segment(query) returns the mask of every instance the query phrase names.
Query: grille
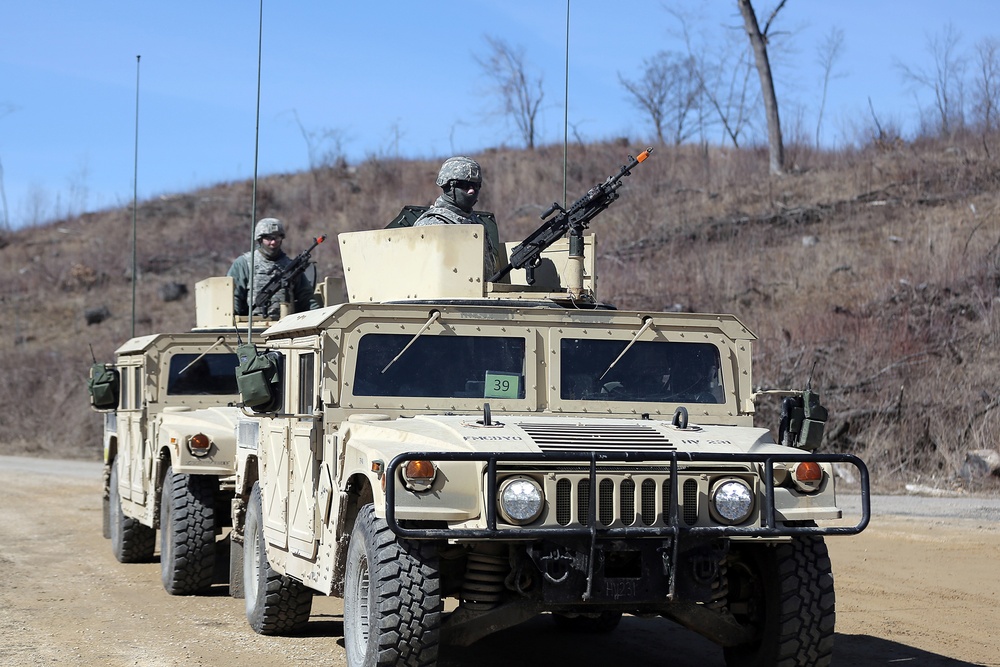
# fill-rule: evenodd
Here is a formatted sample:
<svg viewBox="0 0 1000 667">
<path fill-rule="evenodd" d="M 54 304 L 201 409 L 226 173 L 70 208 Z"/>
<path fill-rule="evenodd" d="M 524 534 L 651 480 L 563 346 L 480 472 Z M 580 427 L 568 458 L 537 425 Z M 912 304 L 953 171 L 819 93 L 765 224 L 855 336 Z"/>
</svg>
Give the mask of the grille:
<svg viewBox="0 0 1000 667">
<path fill-rule="evenodd" d="M 595 515 L 599 526 L 609 527 L 615 524 L 623 526 L 647 526 L 666 525 L 669 514 L 669 480 L 662 477 L 638 479 L 618 475 L 602 477 L 599 473 L 597 487 Z M 555 485 L 555 520 L 560 525 L 565 526 L 573 522 L 584 526 L 589 525 L 590 504 L 594 499 L 589 478 L 580 475 L 560 478 Z M 694 525 L 698 515 L 698 482 L 689 478 L 682 486 L 681 515 L 688 525 Z"/>
<path fill-rule="evenodd" d="M 529 423 L 519 425 L 534 441 L 542 451 L 549 452 L 578 451 L 613 451 L 626 450 L 652 452 L 671 451 L 677 449 L 664 434 L 649 426 L 620 424 L 604 425 L 597 424 L 575 425 L 536 423 Z"/>
<path fill-rule="evenodd" d="M 656 509 L 655 505 L 656 483 L 651 479 L 646 479 L 642 481 L 641 490 L 641 517 L 644 525 L 653 525 L 656 519 Z"/>
<path fill-rule="evenodd" d="M 619 486 L 621 514 L 622 520 L 628 525 L 634 524 L 635 518 L 635 483 L 630 479 L 624 479 Z M 629 517 L 632 517 L 632 522 L 628 521 Z"/>
<path fill-rule="evenodd" d="M 692 479 L 687 479 L 683 485 L 683 498 L 682 502 L 683 512 L 683 520 L 689 525 L 693 525 L 697 522 L 698 512 L 697 502 L 698 496 L 698 486 L 696 481 Z"/>
</svg>

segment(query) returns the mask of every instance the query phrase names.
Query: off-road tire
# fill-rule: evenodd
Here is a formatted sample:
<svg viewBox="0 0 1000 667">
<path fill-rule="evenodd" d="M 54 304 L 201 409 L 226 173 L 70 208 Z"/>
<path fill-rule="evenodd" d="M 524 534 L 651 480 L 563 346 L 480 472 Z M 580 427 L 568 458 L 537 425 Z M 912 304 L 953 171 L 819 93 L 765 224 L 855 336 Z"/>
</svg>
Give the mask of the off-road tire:
<svg viewBox="0 0 1000 667">
<path fill-rule="evenodd" d="M 373 506 L 369 504 L 361 508 L 352 533 L 348 550 L 344 600 L 344 636 L 348 667 L 379 667 L 393 665 L 412 667 L 428 667 L 436 665 L 440 638 L 441 612 L 440 578 L 436 548 L 433 543 L 398 539 L 389 529 L 385 521 L 376 517 Z"/>
<path fill-rule="evenodd" d="M 132 563 L 147 562 L 152 559 L 155 547 L 155 529 L 142 524 L 136 519 L 125 516 L 122 509 L 119 487 L 118 459 L 112 465 L 110 481 L 110 501 L 109 513 L 112 550 L 117 560 L 122 563 Z"/>
<path fill-rule="evenodd" d="M 244 543 L 235 541 L 231 532 L 229 538 L 229 593 L 232 598 L 237 599 L 244 599 L 245 595 L 244 582 Z"/>
<path fill-rule="evenodd" d="M 111 539 L 111 519 L 110 515 L 111 509 L 110 497 L 104 497 L 102 505 L 102 536 L 106 539 Z"/>
<path fill-rule="evenodd" d="M 176 474 L 168 466 L 163 483 L 160 507 L 160 542 L 161 580 L 165 590 L 172 595 L 189 595 L 209 588 L 213 581 L 216 553 L 216 526 L 215 497 L 219 481 L 215 476 Z"/>
<path fill-rule="evenodd" d="M 105 490 L 102 501 L 102 534 L 105 539 L 111 539 L 111 519 L 110 478 L 111 470 L 115 464 L 113 460 L 111 465 L 105 464 L 102 471 L 102 480 Z"/>
<path fill-rule="evenodd" d="M 724 649 L 727 667 L 748 667 L 752 665 L 773 665 L 777 667 L 827 667 L 832 660 L 835 619 L 835 600 L 834 583 L 828 551 L 822 536 L 800 536 L 787 543 L 776 545 L 742 545 L 734 549 L 737 559 L 729 565 L 729 602 L 738 602 L 748 612 L 737 614 L 737 618 L 755 629 L 759 640 L 753 644 Z"/>
<path fill-rule="evenodd" d="M 312 604 L 312 592 L 303 583 L 275 572 L 267 561 L 263 522 L 262 498 L 259 483 L 254 483 L 249 500 L 245 525 L 244 558 L 244 593 L 247 619 L 253 630 L 261 635 L 279 635 L 292 633 L 300 629 L 308 622 Z"/>
<path fill-rule="evenodd" d="M 584 634 L 606 634 L 614 631 L 620 623 L 623 613 L 614 611 L 604 611 L 594 616 L 569 616 L 557 613 L 552 614 L 552 618 L 558 628 L 568 632 Z"/>
</svg>

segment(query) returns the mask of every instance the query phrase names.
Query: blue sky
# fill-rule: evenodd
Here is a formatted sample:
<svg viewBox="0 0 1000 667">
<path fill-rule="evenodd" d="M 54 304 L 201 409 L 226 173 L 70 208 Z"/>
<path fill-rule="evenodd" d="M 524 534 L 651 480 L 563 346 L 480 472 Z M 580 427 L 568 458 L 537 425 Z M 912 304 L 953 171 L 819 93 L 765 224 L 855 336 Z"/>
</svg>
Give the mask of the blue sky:
<svg viewBox="0 0 1000 667">
<path fill-rule="evenodd" d="M 0 161 L 7 216 L 12 227 L 38 222 L 54 215 L 125 205 L 132 200 L 136 111 L 136 58 L 139 54 L 138 190 L 140 199 L 253 177 L 257 89 L 258 1 L 157 2 L 34 0 L 8 3 L 0 11 Z M 335 134 L 350 161 L 379 156 L 439 158 L 505 144 L 519 146 L 518 134 L 501 119 L 486 116 L 495 101 L 473 56 L 489 55 L 484 36 L 499 38 L 524 51 L 528 73 L 542 75 L 545 94 L 538 137 L 542 143 L 562 142 L 567 0 L 468 0 L 458 3 L 435 0 L 326 1 L 264 0 L 259 159 L 261 175 L 304 170 L 310 165 L 303 132 Z M 950 23 L 961 36 L 959 50 L 971 56 L 974 44 L 985 36 L 1000 38 L 1000 12 L 993 0 L 788 0 L 776 26 L 788 32 L 786 52 L 773 62 L 786 133 L 796 121 L 810 134 L 815 128 L 823 74 L 816 62 L 816 47 L 834 26 L 843 30 L 845 40 L 824 113 L 823 142 L 834 147 L 852 141 L 851 127 L 869 119 L 868 97 L 881 116 L 910 132 L 916 129 L 918 105 L 894 64 L 900 60 L 928 70 L 934 65 L 926 43 Z M 570 0 L 569 122 L 584 141 L 626 136 L 637 142 L 652 135 L 645 117 L 629 102 L 618 77 L 639 78 L 643 61 L 661 50 L 683 50 L 676 19 L 664 7 L 691 14 L 693 30 L 720 34 L 741 24 L 735 0 Z M 776 3 L 754 0 L 760 17 Z"/>
</svg>

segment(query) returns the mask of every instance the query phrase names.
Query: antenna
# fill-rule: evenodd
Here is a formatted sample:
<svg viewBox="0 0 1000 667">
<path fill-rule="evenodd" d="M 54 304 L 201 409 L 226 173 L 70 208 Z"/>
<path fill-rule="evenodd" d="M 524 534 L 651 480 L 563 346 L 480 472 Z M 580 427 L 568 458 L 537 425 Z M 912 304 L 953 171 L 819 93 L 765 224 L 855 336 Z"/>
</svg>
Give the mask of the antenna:
<svg viewBox="0 0 1000 667">
<path fill-rule="evenodd" d="M 140 63 L 141 55 L 136 55 L 136 91 L 135 114 L 135 132 L 133 190 L 132 223 L 132 270 L 131 337 L 135 338 L 136 308 L 136 287 L 138 278 L 137 271 L 137 186 L 138 160 L 139 89 L 140 73 Z"/>
<path fill-rule="evenodd" d="M 568 160 L 568 106 L 569 84 L 569 47 L 570 25 L 570 4 L 571 0 L 567 0 L 566 5 L 566 31 L 565 80 L 564 103 L 564 145 L 563 168 L 563 206 L 567 206 L 567 182 Z"/>
<path fill-rule="evenodd" d="M 258 171 L 261 82 L 263 0 L 259 1 L 258 48 L 257 75 L 256 109 L 255 126 L 254 161 L 250 225 L 250 253 L 248 297 L 248 323 L 247 336 L 248 344 L 252 342 L 253 300 L 253 282 L 255 274 L 255 248 L 254 229 L 256 218 L 256 202 Z"/>
</svg>

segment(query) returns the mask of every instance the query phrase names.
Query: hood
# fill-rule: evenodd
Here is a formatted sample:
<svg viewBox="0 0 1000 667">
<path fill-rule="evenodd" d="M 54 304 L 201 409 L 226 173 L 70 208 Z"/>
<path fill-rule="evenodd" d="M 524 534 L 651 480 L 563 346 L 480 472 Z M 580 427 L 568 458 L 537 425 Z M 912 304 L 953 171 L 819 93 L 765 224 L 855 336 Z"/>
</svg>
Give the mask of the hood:
<svg viewBox="0 0 1000 667">
<path fill-rule="evenodd" d="M 783 452 L 766 429 L 728 426 L 701 426 L 693 424 L 683 430 L 667 420 L 610 419 L 556 416 L 538 417 L 501 415 L 493 418 L 490 425 L 484 425 L 481 416 L 420 416 L 390 420 L 373 416 L 355 415 L 349 422 L 343 437 L 362 438 L 388 455 L 418 451 L 445 451 L 540 452 L 613 452 L 636 451 L 652 454 L 659 452 L 684 451 L 715 453 L 765 453 L 773 448 Z"/>
<path fill-rule="evenodd" d="M 238 417 L 240 410 L 235 407 L 224 406 L 198 409 L 191 409 L 181 406 L 163 408 L 161 415 L 161 423 L 164 430 L 170 431 L 172 435 L 184 437 L 200 432 L 206 434 L 216 442 L 231 440 L 235 443 L 235 431 Z"/>
</svg>

